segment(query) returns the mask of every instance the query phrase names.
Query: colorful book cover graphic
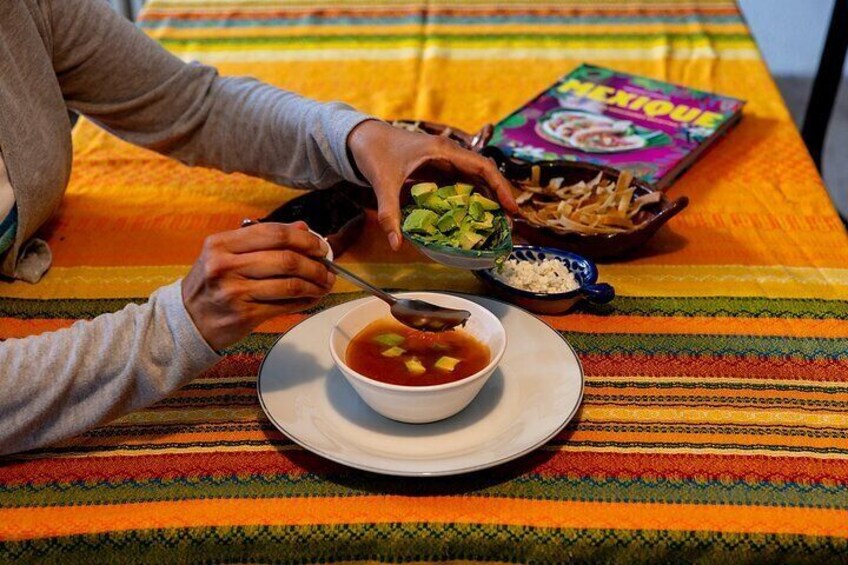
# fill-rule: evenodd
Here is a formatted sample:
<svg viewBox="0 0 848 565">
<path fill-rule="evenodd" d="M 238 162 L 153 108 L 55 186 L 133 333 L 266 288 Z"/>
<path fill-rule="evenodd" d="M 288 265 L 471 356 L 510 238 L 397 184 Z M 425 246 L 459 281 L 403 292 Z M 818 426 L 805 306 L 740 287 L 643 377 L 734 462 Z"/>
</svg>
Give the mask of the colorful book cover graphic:
<svg viewBox="0 0 848 565">
<path fill-rule="evenodd" d="M 584 63 L 537 97 L 497 124 L 489 144 L 497 147 L 509 156 L 526 161 L 575 160 L 610 166 L 620 170 L 627 168 L 646 181 L 657 184 L 704 144 L 708 143 L 739 114 L 745 102 L 663 82 L 621 73 Z"/>
</svg>

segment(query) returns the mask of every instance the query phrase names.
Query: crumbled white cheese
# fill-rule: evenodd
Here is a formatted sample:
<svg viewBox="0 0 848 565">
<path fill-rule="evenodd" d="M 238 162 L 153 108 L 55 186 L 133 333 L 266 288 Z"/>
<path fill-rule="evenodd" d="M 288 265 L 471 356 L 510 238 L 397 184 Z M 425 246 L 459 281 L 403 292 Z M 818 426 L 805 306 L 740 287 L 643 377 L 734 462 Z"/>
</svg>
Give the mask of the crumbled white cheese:
<svg viewBox="0 0 848 565">
<path fill-rule="evenodd" d="M 510 286 L 531 292 L 552 294 L 567 292 L 579 288 L 579 284 L 572 273 L 561 261 L 554 259 L 545 259 L 541 261 L 519 261 L 515 259 L 509 259 L 503 263 L 502 269 L 493 271 L 495 277 Z"/>
</svg>

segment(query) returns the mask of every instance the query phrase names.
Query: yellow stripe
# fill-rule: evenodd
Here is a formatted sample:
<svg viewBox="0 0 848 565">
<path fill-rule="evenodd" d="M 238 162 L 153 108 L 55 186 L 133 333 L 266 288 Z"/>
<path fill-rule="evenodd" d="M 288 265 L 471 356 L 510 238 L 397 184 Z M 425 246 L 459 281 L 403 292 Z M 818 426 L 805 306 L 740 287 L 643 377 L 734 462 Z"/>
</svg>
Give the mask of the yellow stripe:
<svg viewBox="0 0 848 565">
<path fill-rule="evenodd" d="M 709 455 L 736 455 L 749 457 L 756 456 L 762 456 L 780 458 L 806 458 L 826 460 L 842 460 L 846 457 L 844 453 L 825 453 L 799 450 L 795 451 L 782 451 L 758 448 L 754 449 L 740 449 L 690 446 L 680 447 L 670 447 L 652 446 L 647 448 L 639 447 L 609 447 L 587 446 L 571 444 L 563 445 L 547 445 L 540 448 L 545 451 L 571 453 L 593 453 L 650 454 L 659 454 L 682 455 L 690 454 Z"/>
<path fill-rule="evenodd" d="M 699 385 L 721 384 L 762 385 L 773 387 L 788 386 L 800 386 L 831 390 L 848 390 L 848 382 L 819 381 L 779 379 L 735 378 L 713 378 L 700 376 L 694 377 L 650 377 L 611 375 L 594 375 L 585 377 L 587 382 L 597 382 L 615 380 L 625 381 L 629 383 L 645 383 L 655 385 L 676 385 L 691 384 L 695 382 Z"/>
<path fill-rule="evenodd" d="M 171 410 L 144 410 L 128 414 L 112 423 L 117 425 L 169 424 L 205 423 L 243 421 L 258 421 L 264 419 L 264 414 L 261 408 L 257 405 L 253 407 L 211 408 L 183 408 Z"/>
<path fill-rule="evenodd" d="M 749 30 L 742 24 L 658 23 L 622 24 L 589 25 L 580 23 L 549 25 L 517 24 L 487 25 L 436 23 L 408 23 L 393 25 L 366 25 L 344 26 L 308 25 L 287 26 L 258 24 L 252 27 L 175 27 L 164 24 L 146 30 L 151 37 L 179 40 L 214 37 L 216 40 L 233 37 L 243 38 L 323 36 L 321 37 L 411 34 L 425 34 L 422 40 L 427 41 L 426 34 L 463 35 L 474 35 L 543 33 L 539 40 L 545 40 L 545 34 L 578 34 L 592 36 L 604 36 L 633 33 L 636 27 L 640 34 L 658 33 L 681 34 L 686 33 L 747 34 Z"/>
<path fill-rule="evenodd" d="M 848 428 L 848 415 L 832 413 L 806 412 L 782 409 L 778 410 L 741 408 L 735 409 L 709 408 L 653 408 L 631 407 L 627 408 L 584 404 L 579 415 L 580 423 L 593 422 L 603 423 L 614 422 L 628 423 L 651 422 L 678 424 L 730 424 L 745 425 L 749 424 L 790 426 L 799 425 L 813 427 Z"/>
<path fill-rule="evenodd" d="M 383 60 L 400 61 L 424 59 L 429 60 L 549 60 L 638 61 L 668 59 L 684 61 L 720 59 L 724 60 L 757 61 L 760 55 L 754 47 L 717 48 L 713 46 L 691 47 L 671 47 L 665 44 L 652 47 L 621 47 L 599 48 L 590 46 L 580 47 L 553 46 L 548 48 L 511 46 L 471 48 L 428 46 L 422 49 L 417 46 L 376 48 L 364 46 L 360 48 L 322 48 L 306 49 L 290 46 L 270 49 L 230 50 L 224 49 L 218 50 L 179 48 L 169 49 L 186 62 L 196 60 L 210 64 L 217 63 L 308 61 L 378 61 Z"/>
<path fill-rule="evenodd" d="M 731 0 L 695 1 L 643 0 L 620 0 L 613 2 L 597 2 L 593 0 L 569 0 L 562 2 L 530 2 L 526 1 L 506 2 L 490 2 L 486 0 L 464 0 L 460 2 L 453 0 L 430 0 L 426 2 L 411 3 L 415 6 L 433 6 L 461 8 L 468 6 L 479 5 L 488 8 L 519 9 L 523 7 L 561 9 L 565 6 L 588 6 L 596 10 L 620 10 L 625 7 L 637 7 L 648 6 L 653 9 L 682 9 L 737 8 L 736 2 Z M 149 10 L 162 10 L 174 5 L 182 13 L 189 13 L 192 5 L 199 7 L 200 11 L 206 12 L 206 7 L 245 7 L 262 6 L 274 9 L 303 7 L 326 6 L 326 0 L 299 0 L 290 2 L 277 0 L 153 0 L 149 6 Z M 345 6 L 350 8 L 380 6 L 410 6 L 409 0 L 336 0 L 333 5 L 340 7 Z"/>
<path fill-rule="evenodd" d="M 136 450 L 124 449 L 85 452 L 51 453 L 46 455 L 37 451 L 19 455 L 15 458 L 26 459 L 43 459 L 47 456 L 51 459 L 78 459 L 122 457 L 134 457 L 154 455 L 181 454 L 229 453 L 240 452 L 256 453 L 261 452 L 302 451 L 304 450 L 297 444 L 275 445 L 270 444 L 257 446 L 243 445 L 230 446 L 222 445 L 211 447 L 195 447 L 190 445 L 183 447 L 167 447 Z"/>
<path fill-rule="evenodd" d="M 822 298 L 848 300 L 848 269 L 770 266 L 718 265 L 639 265 L 612 264 L 600 266 L 601 279 L 614 285 L 619 295 L 648 297 L 701 296 L 748 296 L 776 298 Z M 171 283 L 186 273 L 190 267 L 185 265 L 111 267 L 54 267 L 37 286 L 20 282 L 0 286 L 0 297 L 51 299 L 72 298 L 88 299 L 107 298 L 145 297 L 161 286 Z M 481 292 L 481 287 L 471 273 L 431 263 L 345 263 L 355 273 L 368 277 L 378 286 L 416 290 L 423 289 L 438 289 L 463 292 Z M 348 283 L 339 280 L 333 292 L 349 292 L 357 289 Z"/>
<path fill-rule="evenodd" d="M 613 284 L 620 295 L 637 296 L 757 296 L 771 298 L 809 298 L 848 299 L 848 269 L 801 267 L 739 265 L 643 265 L 637 266 L 620 264 L 600 265 L 601 279 Z"/>
<path fill-rule="evenodd" d="M 808 451 L 784 451 L 765 448 L 740 449 L 732 448 L 700 447 L 696 445 L 677 447 L 653 446 L 649 447 L 607 446 L 589 446 L 572 443 L 560 445 L 546 445 L 539 448 L 544 451 L 570 453 L 610 453 L 633 454 L 670 454 L 675 455 L 695 454 L 718 455 L 763 456 L 779 458 L 796 458 L 800 457 L 827 460 L 845 459 L 845 453 L 827 453 Z M 200 447 L 189 444 L 184 447 L 173 446 L 131 450 L 127 449 L 49 454 L 50 458 L 74 459 L 82 458 L 129 457 L 172 454 L 191 454 L 247 452 L 251 453 L 304 451 L 301 447 L 295 444 L 271 445 L 272 444 L 254 446 L 246 445 Z M 43 459 L 46 455 L 38 451 L 16 456 L 22 459 Z"/>
</svg>

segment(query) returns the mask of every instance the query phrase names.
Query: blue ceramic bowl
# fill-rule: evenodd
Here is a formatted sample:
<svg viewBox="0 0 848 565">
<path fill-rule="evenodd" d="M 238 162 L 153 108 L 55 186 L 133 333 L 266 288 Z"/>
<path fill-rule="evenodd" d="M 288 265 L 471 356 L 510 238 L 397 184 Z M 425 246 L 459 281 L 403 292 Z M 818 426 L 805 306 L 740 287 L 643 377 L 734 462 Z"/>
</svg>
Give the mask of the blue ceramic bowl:
<svg viewBox="0 0 848 565">
<path fill-rule="evenodd" d="M 552 248 L 524 245 L 514 246 L 509 258 L 521 261 L 540 261 L 546 259 L 560 260 L 573 274 L 580 285 L 577 289 L 563 293 L 537 293 L 510 286 L 496 277 L 491 269 L 474 272 L 477 277 L 495 294 L 503 299 L 514 303 L 530 311 L 543 314 L 558 314 L 567 311 L 583 299 L 596 304 L 604 304 L 609 302 L 615 297 L 615 291 L 611 285 L 604 283 L 597 284 L 598 273 L 596 265 L 590 260 L 574 253 Z"/>
</svg>

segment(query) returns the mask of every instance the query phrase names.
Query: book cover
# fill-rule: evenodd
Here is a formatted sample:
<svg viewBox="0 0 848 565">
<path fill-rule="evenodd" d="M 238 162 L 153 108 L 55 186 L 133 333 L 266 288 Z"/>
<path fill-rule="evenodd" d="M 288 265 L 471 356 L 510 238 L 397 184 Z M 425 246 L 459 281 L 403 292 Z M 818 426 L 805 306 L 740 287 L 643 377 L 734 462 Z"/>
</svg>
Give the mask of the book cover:
<svg viewBox="0 0 848 565">
<path fill-rule="evenodd" d="M 490 143 L 512 158 L 533 162 L 552 160 L 574 160 L 601 164 L 621 170 L 626 169 L 660 188 L 665 188 L 717 138 L 740 119 L 744 101 L 619 72 L 584 63 L 496 125 Z"/>
</svg>

